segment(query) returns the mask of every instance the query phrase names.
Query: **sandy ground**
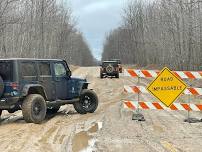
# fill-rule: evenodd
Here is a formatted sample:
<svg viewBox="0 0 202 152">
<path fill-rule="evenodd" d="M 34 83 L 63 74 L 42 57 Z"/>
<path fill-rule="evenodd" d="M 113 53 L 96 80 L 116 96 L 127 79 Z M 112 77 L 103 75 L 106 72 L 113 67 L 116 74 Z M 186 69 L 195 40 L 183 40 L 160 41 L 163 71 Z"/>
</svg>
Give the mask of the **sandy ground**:
<svg viewBox="0 0 202 152">
<path fill-rule="evenodd" d="M 73 75 L 87 78 L 91 83 L 90 88 L 94 89 L 98 95 L 100 103 L 97 111 L 93 114 L 81 115 L 77 114 L 71 105 L 61 107 L 60 111 L 55 115 L 49 115 L 43 123 L 39 125 L 25 123 L 25 122 L 20 111 L 13 114 L 3 113 L 0 128 L 0 149 L 4 152 L 23 152 L 27 151 L 32 152 L 38 151 L 49 152 L 77 152 L 81 151 L 118 152 L 132 152 L 130 151 L 153 152 L 157 151 L 160 152 L 197 151 L 201 151 L 202 143 L 202 123 L 189 124 L 182 121 L 187 117 L 187 112 L 155 111 L 141 111 L 147 121 L 141 122 L 132 121 L 132 112 L 123 108 L 121 100 L 128 99 L 137 99 L 137 96 L 123 93 L 123 85 L 129 85 L 136 84 L 138 80 L 122 77 L 115 79 L 108 78 L 100 80 L 99 75 L 99 67 L 84 67 L 76 69 L 73 73 Z M 141 99 L 145 101 L 150 101 L 155 99 L 149 95 L 141 95 Z M 202 118 L 202 113 L 192 112 L 191 115 L 193 117 Z M 140 83 L 146 85 L 149 81 L 143 78 Z M 182 99 L 187 99 L 187 97 L 182 97 Z"/>
</svg>

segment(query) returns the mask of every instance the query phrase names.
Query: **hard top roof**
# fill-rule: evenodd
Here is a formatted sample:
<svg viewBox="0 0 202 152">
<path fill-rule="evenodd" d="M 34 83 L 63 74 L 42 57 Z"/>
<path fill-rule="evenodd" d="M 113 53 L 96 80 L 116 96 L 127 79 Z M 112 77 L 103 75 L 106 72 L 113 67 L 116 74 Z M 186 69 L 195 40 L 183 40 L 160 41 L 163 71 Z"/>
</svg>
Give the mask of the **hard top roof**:
<svg viewBox="0 0 202 152">
<path fill-rule="evenodd" d="M 112 60 L 108 61 L 101 61 L 104 63 L 117 63 L 117 61 L 113 61 Z"/>
<path fill-rule="evenodd" d="M 1 58 L 0 61 L 4 61 L 8 60 L 12 61 L 16 60 L 25 61 L 64 61 L 61 59 L 44 59 L 30 58 Z"/>
<path fill-rule="evenodd" d="M 114 61 L 121 61 L 121 59 L 111 59 Z"/>
</svg>

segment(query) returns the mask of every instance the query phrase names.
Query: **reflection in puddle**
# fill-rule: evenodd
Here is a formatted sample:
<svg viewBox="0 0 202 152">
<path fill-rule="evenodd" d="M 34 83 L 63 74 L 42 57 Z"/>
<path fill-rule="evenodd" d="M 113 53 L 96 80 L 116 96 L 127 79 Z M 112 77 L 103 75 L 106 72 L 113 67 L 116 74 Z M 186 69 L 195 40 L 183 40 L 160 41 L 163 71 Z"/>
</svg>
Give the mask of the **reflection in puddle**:
<svg viewBox="0 0 202 152">
<path fill-rule="evenodd" d="M 76 134 L 73 139 L 72 144 L 72 148 L 73 152 L 92 152 L 94 149 L 94 144 L 95 146 L 96 140 L 90 135 L 89 134 L 97 133 L 95 132 L 99 131 L 102 127 L 102 122 L 99 122 L 95 124 L 87 131 L 82 131 Z"/>
<path fill-rule="evenodd" d="M 91 127 L 88 131 L 90 133 L 96 133 L 97 132 L 99 128 L 98 127 L 98 123 L 95 124 L 95 125 Z"/>
<path fill-rule="evenodd" d="M 72 148 L 73 152 L 79 152 L 84 149 L 88 146 L 88 142 L 91 138 L 86 131 L 83 131 L 78 133 L 74 136 L 73 140 L 72 144 L 73 142 Z"/>
<path fill-rule="evenodd" d="M 96 140 L 94 139 L 92 139 L 88 141 L 88 147 L 87 148 L 82 150 L 81 152 L 91 152 L 95 151 L 94 144 L 95 146 Z"/>
</svg>

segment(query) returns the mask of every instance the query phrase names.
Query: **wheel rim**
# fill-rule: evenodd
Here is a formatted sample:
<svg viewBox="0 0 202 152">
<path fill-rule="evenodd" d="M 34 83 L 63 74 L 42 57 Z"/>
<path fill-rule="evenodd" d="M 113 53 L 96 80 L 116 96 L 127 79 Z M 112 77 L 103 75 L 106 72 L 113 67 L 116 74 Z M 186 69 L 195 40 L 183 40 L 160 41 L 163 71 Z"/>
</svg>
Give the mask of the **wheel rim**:
<svg viewBox="0 0 202 152">
<path fill-rule="evenodd" d="M 83 101 L 82 105 L 83 103 L 83 108 L 85 109 L 89 109 L 91 107 L 92 103 L 92 99 L 88 96 L 86 96 L 88 95 L 84 96 Z"/>
<path fill-rule="evenodd" d="M 40 103 L 38 102 L 37 102 L 34 104 L 33 111 L 35 115 L 39 115 L 41 111 L 42 108 Z"/>
</svg>

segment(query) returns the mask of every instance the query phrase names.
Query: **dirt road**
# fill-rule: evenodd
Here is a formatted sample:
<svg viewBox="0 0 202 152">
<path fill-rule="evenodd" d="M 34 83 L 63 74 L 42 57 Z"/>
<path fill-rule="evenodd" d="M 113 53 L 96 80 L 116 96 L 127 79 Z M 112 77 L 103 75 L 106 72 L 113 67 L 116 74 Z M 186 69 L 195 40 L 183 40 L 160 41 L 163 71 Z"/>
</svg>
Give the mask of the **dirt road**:
<svg viewBox="0 0 202 152">
<path fill-rule="evenodd" d="M 138 97 L 123 93 L 123 84 L 136 84 L 138 80 L 121 77 L 120 79 L 112 79 L 108 78 L 100 80 L 99 75 L 99 67 L 82 67 L 75 70 L 73 74 L 82 77 L 86 77 L 91 83 L 90 88 L 94 88 L 98 95 L 100 101 L 98 110 L 94 114 L 80 115 L 75 112 L 72 106 L 63 106 L 56 115 L 48 116 L 44 122 L 40 125 L 32 124 L 27 124 L 23 119 L 20 111 L 13 114 L 9 114 L 4 112 L 2 121 L 0 127 L 0 147 L 1 151 L 10 152 L 23 152 L 27 151 L 32 152 L 38 151 L 49 152 L 77 152 L 82 151 L 119 152 L 146 151 L 157 152 L 169 151 L 173 152 L 182 151 L 200 151 L 202 146 L 202 123 L 189 124 L 182 121 L 186 118 L 187 112 L 153 111 L 142 111 L 146 120 L 145 122 L 137 122 L 131 120 L 133 114 L 129 111 L 124 109 L 120 101 L 124 99 L 133 99 Z M 153 99 L 150 95 L 141 95 L 142 100 L 149 101 Z M 192 113 L 192 116 L 197 117 L 202 117 L 202 113 Z M 145 84 L 149 82 L 142 79 L 141 83 Z"/>
</svg>

